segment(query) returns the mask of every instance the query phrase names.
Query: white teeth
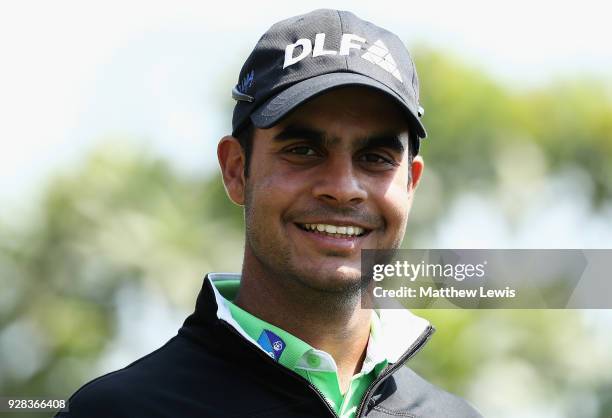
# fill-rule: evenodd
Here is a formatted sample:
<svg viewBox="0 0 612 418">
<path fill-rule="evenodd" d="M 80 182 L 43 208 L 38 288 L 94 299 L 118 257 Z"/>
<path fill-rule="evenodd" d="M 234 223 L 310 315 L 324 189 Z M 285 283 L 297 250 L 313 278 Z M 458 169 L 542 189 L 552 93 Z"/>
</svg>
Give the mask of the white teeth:
<svg viewBox="0 0 612 418">
<path fill-rule="evenodd" d="M 363 228 L 356 226 L 339 226 L 328 224 L 303 224 L 305 229 L 314 231 L 323 232 L 330 234 L 343 235 L 351 236 L 356 235 L 360 235 L 364 232 Z"/>
</svg>

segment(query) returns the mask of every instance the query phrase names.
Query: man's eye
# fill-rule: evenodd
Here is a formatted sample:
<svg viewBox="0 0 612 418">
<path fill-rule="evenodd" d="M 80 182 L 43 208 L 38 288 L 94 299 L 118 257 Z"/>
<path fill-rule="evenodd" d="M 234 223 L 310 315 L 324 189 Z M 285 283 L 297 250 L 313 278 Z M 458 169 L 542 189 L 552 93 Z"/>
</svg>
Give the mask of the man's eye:
<svg viewBox="0 0 612 418">
<path fill-rule="evenodd" d="M 306 146 L 298 146 L 287 150 L 291 153 L 304 156 L 312 156 L 317 155 L 313 148 Z"/>
<path fill-rule="evenodd" d="M 393 162 L 389 159 L 381 156 L 377 154 L 369 153 L 367 154 L 362 155 L 361 160 L 370 163 L 391 164 Z"/>
</svg>

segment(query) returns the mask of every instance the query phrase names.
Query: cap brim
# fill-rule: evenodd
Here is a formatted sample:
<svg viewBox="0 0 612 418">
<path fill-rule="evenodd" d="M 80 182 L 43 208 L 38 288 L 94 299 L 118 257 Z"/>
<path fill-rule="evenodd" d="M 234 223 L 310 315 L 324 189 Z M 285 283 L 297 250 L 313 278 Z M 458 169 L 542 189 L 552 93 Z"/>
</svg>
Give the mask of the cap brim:
<svg viewBox="0 0 612 418">
<path fill-rule="evenodd" d="M 342 73 L 330 73 L 317 76 L 300 82 L 291 86 L 269 99 L 252 112 L 250 117 L 254 125 L 259 128 L 268 128 L 273 126 L 298 106 L 319 95 L 335 88 L 349 86 L 362 86 L 376 89 L 386 94 L 397 102 L 406 112 L 409 121 L 420 138 L 425 138 L 427 134 L 423 125 L 416 114 L 417 110 L 411 109 L 403 99 L 390 88 L 376 80 L 361 74 L 344 72 Z"/>
</svg>

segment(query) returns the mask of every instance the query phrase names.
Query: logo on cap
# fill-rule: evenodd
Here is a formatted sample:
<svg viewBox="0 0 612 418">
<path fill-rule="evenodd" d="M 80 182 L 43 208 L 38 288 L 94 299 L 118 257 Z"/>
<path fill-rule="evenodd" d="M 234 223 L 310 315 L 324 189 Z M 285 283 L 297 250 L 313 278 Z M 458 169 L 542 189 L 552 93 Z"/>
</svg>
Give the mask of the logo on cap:
<svg viewBox="0 0 612 418">
<path fill-rule="evenodd" d="M 390 73 L 401 82 L 403 83 L 403 81 L 396 63 L 388 49 L 384 43 L 380 40 L 378 40 L 360 57 L 375 64 L 379 66 Z"/>
<path fill-rule="evenodd" d="M 345 33 L 342 36 L 339 51 L 325 49 L 325 33 L 316 33 L 314 46 L 309 38 L 304 38 L 299 39 L 294 43 L 288 44 L 285 49 L 285 57 L 283 65 L 283 69 L 295 64 L 312 54 L 313 57 L 328 55 L 338 55 L 342 56 L 349 55 L 351 49 L 362 50 L 362 44 L 367 42 L 367 40 L 355 34 Z M 377 65 L 394 76 L 398 80 L 403 83 L 403 81 L 396 63 L 391 54 L 386 46 L 381 40 L 378 40 L 360 57 L 366 60 Z M 297 56 L 293 56 L 297 47 L 301 47 L 301 51 Z"/>
<path fill-rule="evenodd" d="M 254 77 L 254 70 L 252 70 L 247 74 L 245 76 L 238 85 L 237 88 L 240 93 L 248 93 L 248 89 L 253 85 Z"/>
</svg>

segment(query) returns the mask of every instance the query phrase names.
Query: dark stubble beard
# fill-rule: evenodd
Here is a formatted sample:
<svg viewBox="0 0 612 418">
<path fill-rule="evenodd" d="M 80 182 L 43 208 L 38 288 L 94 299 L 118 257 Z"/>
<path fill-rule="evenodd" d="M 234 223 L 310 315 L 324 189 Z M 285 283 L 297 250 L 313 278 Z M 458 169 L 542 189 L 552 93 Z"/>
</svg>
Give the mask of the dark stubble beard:
<svg viewBox="0 0 612 418">
<path fill-rule="evenodd" d="M 252 189 L 247 183 L 245 194 L 245 224 L 246 228 L 245 244 L 252 255 L 260 265 L 265 277 L 257 278 L 273 281 L 288 294 L 292 294 L 303 303 L 316 305 L 332 314 L 340 310 L 353 309 L 356 303 L 359 303 L 362 292 L 372 282 L 371 278 L 364 278 L 360 276 L 359 280 L 339 280 L 335 277 L 304 277 L 304 270 L 300 270 L 291 261 L 288 251 L 279 244 L 273 237 L 267 236 L 265 229 L 260 227 L 261 223 L 257 221 L 257 216 Z M 335 283 L 331 286 L 317 285 L 317 283 Z M 260 212 L 259 216 L 266 216 Z"/>
</svg>

